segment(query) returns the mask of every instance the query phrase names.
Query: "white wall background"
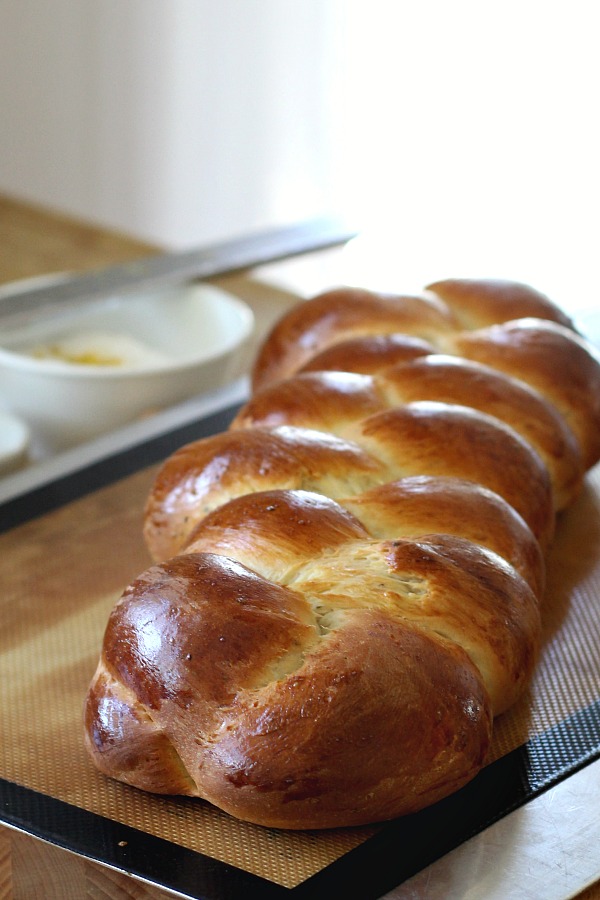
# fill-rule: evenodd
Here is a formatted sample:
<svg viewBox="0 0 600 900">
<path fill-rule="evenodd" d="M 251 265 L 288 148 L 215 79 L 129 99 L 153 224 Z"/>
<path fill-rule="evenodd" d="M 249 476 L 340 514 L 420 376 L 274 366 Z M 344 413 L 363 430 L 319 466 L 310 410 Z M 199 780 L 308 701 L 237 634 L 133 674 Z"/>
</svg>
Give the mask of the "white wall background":
<svg viewBox="0 0 600 900">
<path fill-rule="evenodd" d="M 183 246 L 317 214 L 329 206 L 328 110 L 333 20 L 331 0 L 0 0 L 0 191 L 37 202 L 168 245 Z"/>
<path fill-rule="evenodd" d="M 600 310 L 597 269 L 600 240 L 600 6 L 597 0 L 423 0 L 413 3 L 357 0 L 346 19 L 346 45 L 353 52 L 356 65 L 345 72 L 346 112 L 340 118 L 346 134 L 355 136 L 353 152 L 346 157 L 345 183 L 351 185 L 364 222 L 382 225 L 389 236 L 381 258 L 397 282 L 413 272 L 417 283 L 451 273 L 501 275 L 526 279 L 572 303 L 574 293 L 592 294 Z"/>
<path fill-rule="evenodd" d="M 216 0 L 0 0 L 0 190 L 178 248 L 320 213 L 334 206 L 356 212 L 358 219 L 388 235 L 384 259 L 393 276 L 484 273 L 523 277 L 548 288 L 588 290 L 596 275 L 600 207 L 598 97 L 600 81 L 596 0 Z"/>
</svg>

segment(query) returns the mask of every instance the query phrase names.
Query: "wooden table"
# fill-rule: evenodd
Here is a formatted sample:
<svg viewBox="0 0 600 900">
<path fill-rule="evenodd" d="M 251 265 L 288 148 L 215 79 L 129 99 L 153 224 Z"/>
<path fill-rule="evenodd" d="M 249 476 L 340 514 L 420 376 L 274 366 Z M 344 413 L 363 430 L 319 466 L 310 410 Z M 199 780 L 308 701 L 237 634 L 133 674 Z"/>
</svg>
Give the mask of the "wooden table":
<svg viewBox="0 0 600 900">
<path fill-rule="evenodd" d="M 0 198 L 0 283 L 56 271 L 83 271 L 133 259 L 158 252 L 160 248 L 43 210 L 35 208 L 8 198 Z M 170 893 L 141 883 L 128 876 L 92 862 L 10 828 L 0 826 L 0 900 L 27 898 L 27 900 L 68 900 L 72 898 L 150 898 L 168 898 Z M 579 900 L 600 900 L 600 882 L 579 895 Z M 260 306 L 260 294 L 249 281 L 245 287 L 246 299 Z M 269 326 L 269 315 L 275 316 L 278 311 L 262 309 L 264 328 Z"/>
</svg>

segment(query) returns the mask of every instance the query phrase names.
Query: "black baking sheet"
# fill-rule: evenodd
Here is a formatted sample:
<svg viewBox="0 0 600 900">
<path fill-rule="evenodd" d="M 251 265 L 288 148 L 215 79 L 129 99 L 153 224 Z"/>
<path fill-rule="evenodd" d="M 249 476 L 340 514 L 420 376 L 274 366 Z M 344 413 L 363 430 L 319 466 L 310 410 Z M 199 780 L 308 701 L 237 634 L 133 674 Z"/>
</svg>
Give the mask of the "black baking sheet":
<svg viewBox="0 0 600 900">
<path fill-rule="evenodd" d="M 385 825 L 363 843 L 295 888 L 285 888 L 217 860 L 0 778 L 0 820 L 27 833 L 195 900 L 236 900 L 240 898 L 329 898 L 340 895 L 349 900 L 374 900 L 479 832 L 600 757 L 600 699 L 487 766 L 469 785 L 443 801 L 419 813 Z M 3 504 L 0 508 L 0 530 L 7 530 L 160 461 L 184 443 L 224 430 L 238 409 L 231 407 L 94 463 Z"/>
</svg>

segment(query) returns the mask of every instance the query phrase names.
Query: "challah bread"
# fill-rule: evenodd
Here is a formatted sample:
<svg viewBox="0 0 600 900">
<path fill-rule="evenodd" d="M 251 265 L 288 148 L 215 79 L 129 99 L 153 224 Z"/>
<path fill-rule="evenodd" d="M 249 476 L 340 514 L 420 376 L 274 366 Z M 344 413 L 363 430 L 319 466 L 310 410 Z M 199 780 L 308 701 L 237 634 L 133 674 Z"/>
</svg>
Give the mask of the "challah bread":
<svg viewBox="0 0 600 900">
<path fill-rule="evenodd" d="M 284 426 L 233 431 L 189 445 L 174 454 L 163 466 L 147 504 L 145 531 L 148 547 L 157 561 L 183 551 L 197 522 L 219 505 L 246 493 L 276 489 L 301 489 L 319 492 L 334 499 L 356 495 L 377 485 L 411 475 L 424 474 L 459 478 L 476 482 L 499 494 L 520 513 L 544 547 L 551 538 L 554 522 L 550 481 L 540 458 L 513 431 L 492 418 L 461 407 L 450 407 L 444 404 L 412 404 L 365 418 L 352 429 L 355 440 L 342 439 L 321 431 Z"/>
<path fill-rule="evenodd" d="M 251 400 L 234 422 L 233 427 L 263 426 L 274 427 L 285 423 L 301 427 L 320 428 L 339 435 L 347 435 L 352 424 L 388 409 L 404 408 L 422 401 L 440 402 L 448 406 L 468 408 L 493 417 L 516 431 L 540 456 L 551 479 L 556 509 L 561 509 L 570 503 L 580 487 L 584 469 L 578 442 L 564 420 L 551 404 L 525 384 L 481 364 L 432 353 L 386 368 L 373 376 L 335 371 L 303 373 L 264 389 Z"/>
<path fill-rule="evenodd" d="M 258 354 L 253 373 L 253 389 L 257 390 L 268 384 L 293 374 L 309 362 L 316 353 L 344 340 L 359 336 L 404 334 L 434 343 L 447 334 L 464 330 L 473 330 L 516 319 L 531 318 L 554 321 L 567 328 L 571 328 L 571 321 L 543 294 L 528 286 L 517 283 L 497 280 L 452 279 L 432 284 L 419 296 L 397 295 L 354 288 L 339 288 L 327 291 L 293 308 L 277 322 Z"/>
<path fill-rule="evenodd" d="M 484 766 L 494 718 L 514 704 L 531 678 L 540 640 L 540 603 L 544 581 L 543 552 L 551 541 L 556 513 L 574 498 L 586 469 L 600 457 L 600 362 L 548 298 L 520 284 L 453 280 L 432 285 L 421 297 L 392 297 L 354 289 L 334 291 L 301 304 L 277 325 L 259 355 L 255 372 L 256 393 L 226 432 L 183 447 L 162 465 L 147 503 L 144 536 L 157 563 L 127 588 L 109 618 L 100 661 L 85 703 L 86 747 L 101 771 L 145 790 L 202 797 L 237 817 L 276 828 L 320 828 L 361 824 L 415 811 L 461 787 Z"/>
<path fill-rule="evenodd" d="M 356 337 L 401 334 L 420 338 L 425 341 L 434 341 L 441 334 L 447 333 L 459 327 L 456 319 L 449 308 L 434 296 L 391 295 L 355 288 L 341 288 L 328 291 L 291 309 L 275 326 L 259 352 L 253 369 L 253 390 L 258 390 L 268 384 L 294 374 L 318 351 L 342 340 Z"/>
</svg>

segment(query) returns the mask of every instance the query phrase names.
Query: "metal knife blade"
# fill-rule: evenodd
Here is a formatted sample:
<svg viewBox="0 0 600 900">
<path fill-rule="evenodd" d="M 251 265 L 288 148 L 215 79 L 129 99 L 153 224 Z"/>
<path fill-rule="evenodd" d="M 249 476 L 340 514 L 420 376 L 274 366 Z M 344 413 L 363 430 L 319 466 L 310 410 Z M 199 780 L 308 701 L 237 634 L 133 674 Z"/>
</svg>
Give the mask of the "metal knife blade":
<svg viewBox="0 0 600 900">
<path fill-rule="evenodd" d="M 254 233 L 247 236 L 183 252 L 159 254 L 87 273 L 41 287 L 36 286 L 0 299 L 0 327 L 20 322 L 44 311 L 69 308 L 114 295 L 132 293 L 144 288 L 164 288 L 191 280 L 204 279 L 240 271 L 283 259 L 343 244 L 355 237 L 357 232 L 340 219 L 333 217 L 323 217 L 284 227 Z"/>
</svg>

